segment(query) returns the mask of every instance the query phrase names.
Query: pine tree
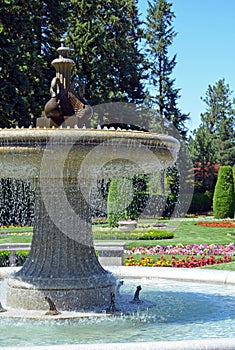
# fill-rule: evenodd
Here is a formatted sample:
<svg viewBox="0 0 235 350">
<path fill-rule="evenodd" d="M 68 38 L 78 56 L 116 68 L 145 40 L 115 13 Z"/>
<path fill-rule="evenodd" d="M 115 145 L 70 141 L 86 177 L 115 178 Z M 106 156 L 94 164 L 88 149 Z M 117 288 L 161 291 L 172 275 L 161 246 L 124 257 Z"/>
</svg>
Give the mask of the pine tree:
<svg viewBox="0 0 235 350">
<path fill-rule="evenodd" d="M 72 8 L 68 36 L 68 41 L 69 45 L 74 51 L 74 58 L 76 65 L 75 72 L 79 79 L 85 79 L 88 83 L 86 89 L 86 98 L 91 105 L 118 101 L 136 103 L 142 102 L 144 97 L 144 88 L 142 80 L 144 77 L 144 56 L 141 54 L 138 43 L 142 35 L 138 13 L 136 0 L 108 0 L 104 1 L 96 0 L 89 0 L 85 1 L 71 0 Z"/>
<path fill-rule="evenodd" d="M 158 124 L 158 119 L 169 129 L 172 124 L 180 133 L 183 138 L 185 138 L 187 130 L 185 126 L 185 122 L 188 118 L 188 115 L 182 114 L 177 106 L 177 101 L 179 98 L 179 89 L 174 87 L 175 81 L 171 76 L 176 65 L 176 55 L 169 59 L 169 48 L 172 44 L 176 34 L 174 31 L 172 23 L 175 16 L 172 10 L 172 4 L 167 2 L 166 0 L 160 0 L 158 1 L 148 2 L 148 6 L 145 37 L 146 35 L 146 52 L 149 57 L 149 80 L 150 100 L 155 112 Z"/>
<path fill-rule="evenodd" d="M 52 58 L 54 58 L 56 53 L 55 49 L 58 45 L 60 37 L 66 30 L 67 25 L 65 20 L 68 6 L 65 1 L 53 0 L 46 0 L 42 2 L 38 0 L 33 0 L 29 1 L 25 0 L 20 1 L 16 0 L 3 0 L 1 7 L 0 42 L 0 87 L 1 91 L 0 110 L 1 117 L 0 122 L 0 127 L 8 127 L 12 125 L 27 126 L 31 123 L 31 119 L 40 116 L 45 103 L 49 96 L 49 85 L 54 73 L 50 65 Z"/>
<path fill-rule="evenodd" d="M 232 94 L 228 84 L 225 84 L 225 79 L 221 79 L 213 86 L 209 85 L 206 96 L 203 100 L 207 105 L 207 110 L 202 116 L 202 125 L 207 135 L 207 140 L 211 143 L 211 147 L 208 151 L 211 163 L 218 163 L 222 165 L 234 165 L 235 161 L 235 148 L 234 144 L 235 134 L 235 101 L 231 99 L 230 95 Z"/>
<path fill-rule="evenodd" d="M 189 142 L 189 148 L 193 162 L 196 167 L 200 165 L 202 175 L 204 172 L 204 177 L 202 177 L 202 184 L 200 190 L 201 192 L 205 192 L 207 188 L 206 184 L 208 179 L 208 171 L 206 170 L 209 165 L 211 173 L 213 172 L 214 166 L 218 164 L 223 165 L 233 165 L 235 162 L 235 148 L 234 144 L 235 132 L 235 117 L 234 100 L 230 97 L 232 93 L 230 90 L 229 85 L 225 84 L 225 79 L 221 79 L 214 85 L 209 85 L 205 97 L 201 99 L 206 103 L 207 107 L 206 112 L 201 115 L 201 119 L 202 121 L 197 130 L 194 130 L 194 135 Z"/>
<path fill-rule="evenodd" d="M 234 218 L 235 203 L 234 192 L 233 171 L 231 166 L 221 166 L 219 170 L 217 182 L 215 188 L 215 190 L 213 200 L 213 209 L 215 218 L 223 219 L 224 218 Z"/>
<path fill-rule="evenodd" d="M 152 126 L 153 130 L 167 133 L 178 138 L 186 139 L 187 129 L 185 123 L 189 117 L 181 112 L 177 105 L 178 100 L 180 97 L 179 93 L 180 89 L 175 87 L 175 81 L 172 77 L 173 72 L 176 65 L 176 54 L 171 59 L 169 56 L 169 49 L 172 44 L 176 34 L 173 27 L 173 21 L 175 16 L 172 10 L 172 4 L 165 0 L 161 0 L 157 1 L 153 0 L 148 2 L 148 6 L 145 35 L 146 37 L 146 52 L 149 58 L 149 87 L 150 95 L 149 100 L 154 112 L 153 124 Z M 184 191 L 182 187 L 182 180 L 185 175 L 184 169 L 187 164 L 180 164 L 180 160 L 186 158 L 181 154 L 177 165 L 167 169 L 166 174 L 170 189 L 167 199 L 166 207 L 163 214 L 168 216 L 172 214 L 178 199 L 180 184 L 181 181 L 181 190 Z M 183 146 L 180 152 L 183 152 Z"/>
</svg>

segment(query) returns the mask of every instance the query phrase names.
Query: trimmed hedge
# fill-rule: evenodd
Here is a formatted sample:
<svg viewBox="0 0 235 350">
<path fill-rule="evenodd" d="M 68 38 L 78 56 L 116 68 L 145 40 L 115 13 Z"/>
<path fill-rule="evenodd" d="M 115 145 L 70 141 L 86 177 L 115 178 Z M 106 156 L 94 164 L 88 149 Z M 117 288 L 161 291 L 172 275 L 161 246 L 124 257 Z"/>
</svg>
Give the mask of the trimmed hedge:
<svg viewBox="0 0 235 350">
<path fill-rule="evenodd" d="M 233 170 L 231 166 L 221 166 L 218 173 L 218 177 L 217 182 L 215 188 L 213 200 L 213 210 L 215 218 L 219 219 L 228 218 L 234 218 L 234 211 L 235 207 L 234 196 Z"/>
<path fill-rule="evenodd" d="M 141 213 L 144 209 L 147 202 L 148 196 L 145 192 L 146 190 L 146 180 L 144 176 L 133 176 L 135 177 L 120 178 L 112 179 L 110 183 L 108 195 L 107 215 L 108 223 L 108 227 L 118 227 L 118 221 L 121 220 L 133 219 L 137 219 Z"/>
<path fill-rule="evenodd" d="M 10 257 L 10 252 L 8 251 L 0 251 L 0 267 L 6 267 L 10 266 L 9 255 Z"/>
<path fill-rule="evenodd" d="M 10 252 L 6 250 L 2 251 L 0 251 L 0 267 L 9 267 L 10 265 Z M 29 251 L 16 251 L 16 266 L 22 266 L 27 258 L 29 253 Z"/>
<path fill-rule="evenodd" d="M 156 230 L 152 229 L 142 234 L 138 239 L 141 240 L 153 240 L 170 239 L 174 237 L 174 236 L 173 232 L 165 230 Z"/>
<path fill-rule="evenodd" d="M 209 212 L 212 210 L 213 198 L 213 193 L 207 191 L 204 193 L 194 193 L 192 199 L 188 212 L 188 213 L 193 214 L 204 213 Z"/>
</svg>

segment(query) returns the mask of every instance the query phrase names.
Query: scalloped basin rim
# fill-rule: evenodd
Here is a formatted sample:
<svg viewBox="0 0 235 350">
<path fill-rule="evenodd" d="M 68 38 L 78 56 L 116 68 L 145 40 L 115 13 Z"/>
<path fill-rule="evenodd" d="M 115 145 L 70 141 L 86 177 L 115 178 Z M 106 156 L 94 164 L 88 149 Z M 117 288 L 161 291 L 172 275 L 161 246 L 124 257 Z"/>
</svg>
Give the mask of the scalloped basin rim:
<svg viewBox="0 0 235 350">
<path fill-rule="evenodd" d="M 40 171 L 44 163 L 44 171 L 53 162 L 64 167 L 65 155 L 67 154 L 70 161 L 73 166 L 70 170 L 70 176 L 74 177 L 77 173 L 80 164 L 83 164 L 83 169 L 87 170 L 86 173 L 93 174 L 99 172 L 99 176 L 103 178 L 112 176 L 113 177 L 135 175 L 138 173 L 149 173 L 171 165 L 175 162 L 180 146 L 179 141 L 171 136 L 148 132 L 143 132 L 116 130 L 82 129 L 4 129 L 0 131 L 0 154 L 1 158 L 0 167 L 2 177 L 8 177 L 24 179 L 34 179 L 38 177 L 41 172 L 41 176 L 49 177 Z"/>
<path fill-rule="evenodd" d="M 71 141 L 78 140 L 80 136 L 83 143 L 85 142 L 83 141 L 95 138 L 100 139 L 120 138 L 135 139 L 141 141 L 158 141 L 165 142 L 169 144 L 174 144 L 178 149 L 180 144 L 178 140 L 171 136 L 163 134 L 148 132 L 113 130 L 86 129 L 64 129 L 60 128 L 56 129 L 49 129 L 30 128 L 26 129 L 2 129 L 0 132 L 0 148 L 2 144 L 6 139 L 10 140 L 25 139 L 39 140 L 53 138 L 57 138 L 61 139 L 70 137 Z"/>
</svg>

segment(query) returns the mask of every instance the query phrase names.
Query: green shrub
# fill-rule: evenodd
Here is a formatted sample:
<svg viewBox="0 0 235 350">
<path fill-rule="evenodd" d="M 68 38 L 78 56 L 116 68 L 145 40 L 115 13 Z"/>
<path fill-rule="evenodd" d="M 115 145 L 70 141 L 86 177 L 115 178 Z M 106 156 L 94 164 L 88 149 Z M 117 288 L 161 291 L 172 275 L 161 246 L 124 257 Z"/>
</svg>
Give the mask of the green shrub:
<svg viewBox="0 0 235 350">
<path fill-rule="evenodd" d="M 118 227 L 118 216 L 119 218 L 116 201 L 117 199 L 119 184 L 119 179 L 112 179 L 110 185 L 108 195 L 107 215 L 108 222 L 108 226 L 111 227 Z"/>
<path fill-rule="evenodd" d="M 10 252 L 8 251 L 0 251 L 0 267 L 8 267 L 10 264 L 9 260 Z"/>
<path fill-rule="evenodd" d="M 6 250 L 2 251 L 0 251 L 0 267 L 9 267 L 10 265 L 10 252 Z M 27 258 L 29 253 L 29 251 L 16 251 L 16 266 L 22 266 Z"/>
<path fill-rule="evenodd" d="M 213 210 L 215 218 L 221 219 L 226 218 L 234 218 L 234 188 L 233 175 L 233 171 L 231 166 L 221 166 L 218 173 L 218 177 L 217 182 L 215 188 L 213 200 Z"/>
<path fill-rule="evenodd" d="M 145 193 L 146 189 L 146 180 L 145 176 L 133 176 L 135 177 L 120 178 L 111 180 L 108 193 L 108 200 L 107 213 L 108 223 L 109 227 L 118 227 L 118 221 L 121 220 L 133 219 L 137 219 L 144 209 L 146 205 L 149 196 Z"/>
<path fill-rule="evenodd" d="M 17 251 L 16 254 L 16 266 L 22 266 L 26 260 L 29 254 L 29 251 Z"/>
<path fill-rule="evenodd" d="M 189 213 L 191 214 L 204 213 L 210 212 L 212 209 L 213 199 L 212 201 L 213 195 L 211 192 L 207 191 L 204 193 L 194 193 L 192 199 L 188 212 Z"/>
<path fill-rule="evenodd" d="M 170 239 L 174 237 L 174 236 L 173 232 L 165 230 L 156 230 L 152 229 L 140 235 L 138 239 L 141 240 L 153 240 Z"/>
</svg>

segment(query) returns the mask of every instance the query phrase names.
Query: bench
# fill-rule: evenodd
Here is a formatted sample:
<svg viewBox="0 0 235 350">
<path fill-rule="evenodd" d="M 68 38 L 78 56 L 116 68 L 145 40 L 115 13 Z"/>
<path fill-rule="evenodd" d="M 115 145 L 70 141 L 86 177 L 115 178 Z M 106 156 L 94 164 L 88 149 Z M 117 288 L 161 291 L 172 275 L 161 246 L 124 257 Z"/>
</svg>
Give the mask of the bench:
<svg viewBox="0 0 235 350">
<path fill-rule="evenodd" d="M 122 266 L 124 262 L 124 257 L 125 243 L 119 242 L 98 242 L 100 243 L 95 243 L 94 247 L 98 252 L 98 258 L 101 265 L 110 266 Z M 9 243 L 7 244 L 0 244 L 0 251 L 1 251 L 5 250 L 10 252 L 9 261 L 10 259 L 10 266 L 15 266 L 16 264 L 16 251 L 23 250 L 30 250 L 31 248 L 31 244 L 27 243 Z"/>
</svg>

